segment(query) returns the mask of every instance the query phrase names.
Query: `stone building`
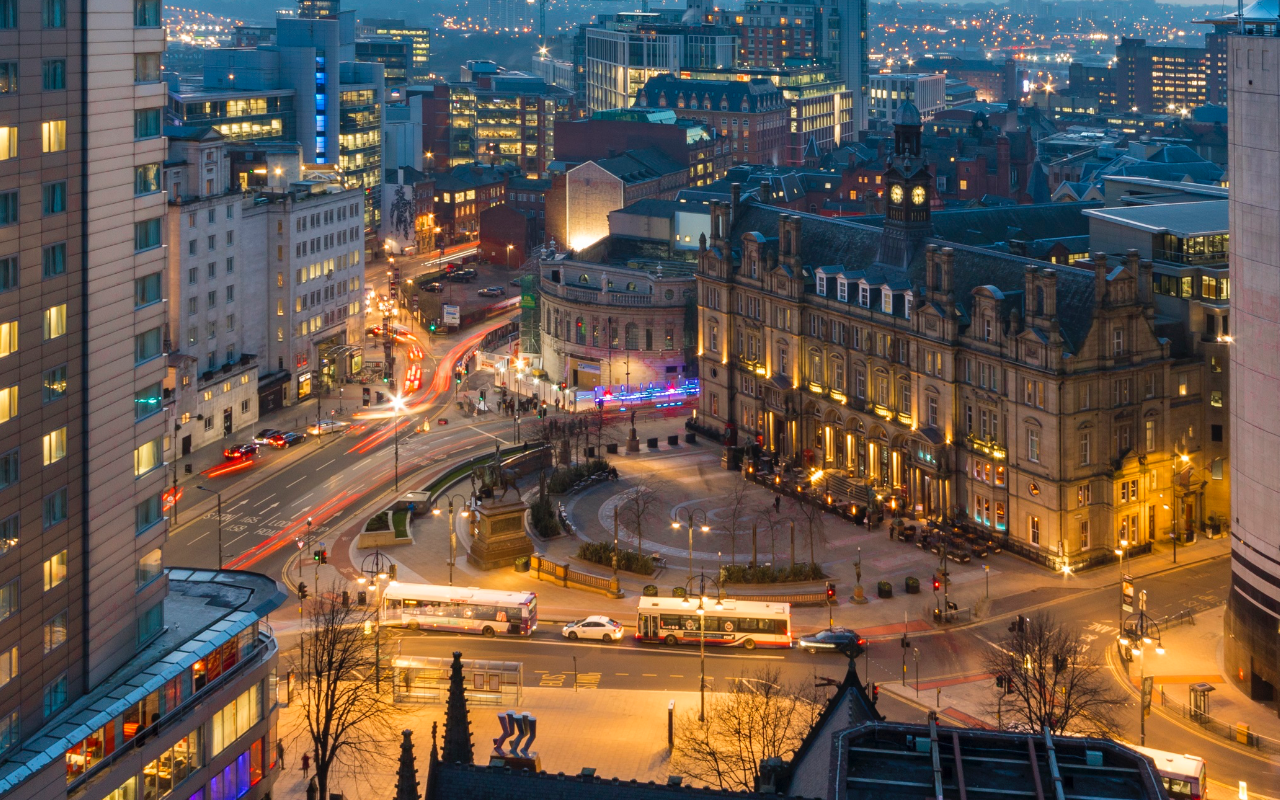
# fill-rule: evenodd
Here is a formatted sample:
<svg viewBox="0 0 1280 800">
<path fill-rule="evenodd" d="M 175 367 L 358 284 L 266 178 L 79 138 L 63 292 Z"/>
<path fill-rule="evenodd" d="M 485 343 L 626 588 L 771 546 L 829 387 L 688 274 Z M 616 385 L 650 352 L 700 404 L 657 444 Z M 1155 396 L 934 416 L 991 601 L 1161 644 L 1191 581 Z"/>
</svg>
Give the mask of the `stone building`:
<svg viewBox="0 0 1280 800">
<path fill-rule="evenodd" d="M 1119 260 L 1098 254 L 1065 267 L 961 245 L 944 246 L 932 237 L 933 171 L 921 156 L 919 116 L 899 110 L 892 158 L 885 172 L 886 216 L 883 230 L 845 220 L 790 213 L 734 197 L 711 205 L 711 235 L 701 249 L 698 266 L 700 421 L 767 460 L 817 470 L 851 488 L 849 502 L 874 492 L 924 516 L 962 515 L 1006 537 L 1012 548 L 1053 568 L 1111 558 L 1121 539 L 1141 547 L 1172 529 L 1171 499 L 1183 458 L 1202 449 L 1203 361 L 1175 359 L 1155 328 L 1151 264 L 1132 252 Z"/>
</svg>

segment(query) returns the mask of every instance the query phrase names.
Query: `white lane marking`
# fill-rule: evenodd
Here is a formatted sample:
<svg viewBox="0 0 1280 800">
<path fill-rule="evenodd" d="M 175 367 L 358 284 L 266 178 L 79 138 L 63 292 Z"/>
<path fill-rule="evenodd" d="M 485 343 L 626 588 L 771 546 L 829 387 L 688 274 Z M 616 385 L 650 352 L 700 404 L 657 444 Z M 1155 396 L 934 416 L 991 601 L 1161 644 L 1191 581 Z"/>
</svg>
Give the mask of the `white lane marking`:
<svg viewBox="0 0 1280 800">
<path fill-rule="evenodd" d="M 322 469 L 333 463 L 337 459 L 330 459 L 329 461 L 317 468 L 318 469 Z"/>
<path fill-rule="evenodd" d="M 205 536 L 209 534 L 208 533 L 207 531 L 199 536 L 198 536 L 191 540 L 192 541 L 188 544 L 193 544 L 197 541 L 198 541 Z"/>
<path fill-rule="evenodd" d="M 292 482 L 293 483 L 288 484 L 286 488 L 290 488 L 311 476 L 307 475 L 304 475 Z"/>
<path fill-rule="evenodd" d="M 309 493 L 293 503 L 292 503 L 290 507 L 296 506 L 308 500 L 314 492 L 309 492 Z"/>
<path fill-rule="evenodd" d="M 275 497 L 275 492 L 262 499 L 259 503 L 255 504 L 255 508 L 259 507 L 265 503 L 273 497 Z"/>
</svg>

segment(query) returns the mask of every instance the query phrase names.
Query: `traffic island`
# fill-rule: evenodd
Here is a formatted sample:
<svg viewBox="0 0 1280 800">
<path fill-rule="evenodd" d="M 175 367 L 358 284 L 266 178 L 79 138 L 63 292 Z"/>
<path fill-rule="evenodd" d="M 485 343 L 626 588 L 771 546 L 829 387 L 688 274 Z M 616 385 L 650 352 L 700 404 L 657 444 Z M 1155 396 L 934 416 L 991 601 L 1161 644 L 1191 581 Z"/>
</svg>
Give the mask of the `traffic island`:
<svg viewBox="0 0 1280 800">
<path fill-rule="evenodd" d="M 357 538 L 357 549 L 383 548 L 413 544 L 411 528 L 410 510 L 392 508 L 380 512 L 372 517 L 365 525 L 363 530 Z"/>
</svg>

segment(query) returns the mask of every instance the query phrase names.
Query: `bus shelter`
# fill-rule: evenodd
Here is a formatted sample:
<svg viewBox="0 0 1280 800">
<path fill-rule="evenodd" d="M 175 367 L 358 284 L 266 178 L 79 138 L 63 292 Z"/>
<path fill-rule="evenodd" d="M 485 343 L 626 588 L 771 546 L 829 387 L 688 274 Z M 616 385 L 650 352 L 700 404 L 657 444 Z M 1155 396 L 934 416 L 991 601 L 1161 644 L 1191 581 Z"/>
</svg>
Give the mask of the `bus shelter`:
<svg viewBox="0 0 1280 800">
<path fill-rule="evenodd" d="M 392 659 L 393 702 L 444 703 L 447 697 L 452 660 L 449 658 L 399 655 Z M 518 705 L 522 699 L 523 669 L 522 662 L 463 659 L 462 666 L 466 700 L 470 703 Z"/>
</svg>

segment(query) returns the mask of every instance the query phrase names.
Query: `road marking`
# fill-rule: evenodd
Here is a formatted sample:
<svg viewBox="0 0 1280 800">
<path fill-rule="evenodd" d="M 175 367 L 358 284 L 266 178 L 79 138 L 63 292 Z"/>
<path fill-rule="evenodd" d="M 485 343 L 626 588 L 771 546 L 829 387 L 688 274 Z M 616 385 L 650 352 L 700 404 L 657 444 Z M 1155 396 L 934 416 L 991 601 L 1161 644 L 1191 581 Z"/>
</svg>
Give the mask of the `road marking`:
<svg viewBox="0 0 1280 800">
<path fill-rule="evenodd" d="M 330 459 L 329 461 L 317 468 L 318 469 L 322 469 L 333 463 L 337 459 Z"/>
<path fill-rule="evenodd" d="M 290 488 L 300 482 L 307 479 L 310 475 L 303 475 L 293 482 L 288 484 L 286 488 Z"/>
<path fill-rule="evenodd" d="M 643 675 L 642 673 L 642 677 L 657 677 L 657 674 L 644 673 Z"/>
<path fill-rule="evenodd" d="M 310 492 L 298 500 L 291 504 L 291 507 L 296 506 L 308 500 L 314 492 Z"/>
<path fill-rule="evenodd" d="M 615 676 L 619 676 L 626 677 L 630 675 L 627 673 L 615 673 Z"/>
<path fill-rule="evenodd" d="M 192 539 L 190 543 L 193 544 L 197 541 L 198 541 L 205 536 L 209 534 L 206 530 L 206 532 Z"/>
<path fill-rule="evenodd" d="M 264 498 L 258 503 L 253 507 L 257 508 L 261 506 L 261 505 L 265 503 L 273 497 L 275 497 L 275 493 L 273 493 Z"/>
<path fill-rule="evenodd" d="M 675 678 L 682 678 L 685 676 L 676 674 L 672 674 L 668 677 Z"/>
</svg>

